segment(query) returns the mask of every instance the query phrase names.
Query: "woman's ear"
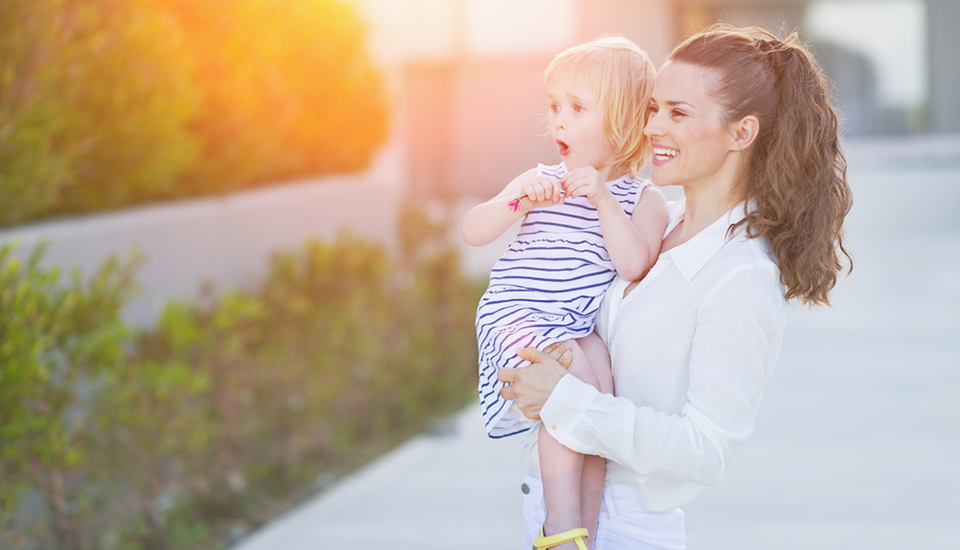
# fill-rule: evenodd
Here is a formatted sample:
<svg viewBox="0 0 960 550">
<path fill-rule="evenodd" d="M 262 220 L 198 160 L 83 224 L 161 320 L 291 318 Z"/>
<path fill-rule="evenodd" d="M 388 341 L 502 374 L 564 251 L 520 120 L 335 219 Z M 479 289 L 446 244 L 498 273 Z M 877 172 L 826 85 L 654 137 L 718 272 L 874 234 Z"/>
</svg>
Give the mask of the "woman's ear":
<svg viewBox="0 0 960 550">
<path fill-rule="evenodd" d="M 759 121 L 755 115 L 748 115 L 743 118 L 735 125 L 734 134 L 735 142 L 741 151 L 749 148 L 759 133 Z"/>
</svg>

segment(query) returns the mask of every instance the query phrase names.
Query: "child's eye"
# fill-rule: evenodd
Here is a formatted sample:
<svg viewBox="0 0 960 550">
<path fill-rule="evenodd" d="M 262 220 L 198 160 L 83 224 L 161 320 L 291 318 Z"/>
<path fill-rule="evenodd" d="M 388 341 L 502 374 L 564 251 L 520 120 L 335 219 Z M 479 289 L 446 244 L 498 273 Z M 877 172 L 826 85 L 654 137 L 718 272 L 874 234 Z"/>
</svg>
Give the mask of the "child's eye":
<svg viewBox="0 0 960 550">
<path fill-rule="evenodd" d="M 559 109 L 558 105 L 556 103 L 552 103 L 548 105 L 548 107 L 549 111 L 554 113 L 558 111 Z"/>
<path fill-rule="evenodd" d="M 581 112 L 583 109 L 582 105 L 578 104 L 574 104 L 573 108 L 575 112 Z"/>
</svg>

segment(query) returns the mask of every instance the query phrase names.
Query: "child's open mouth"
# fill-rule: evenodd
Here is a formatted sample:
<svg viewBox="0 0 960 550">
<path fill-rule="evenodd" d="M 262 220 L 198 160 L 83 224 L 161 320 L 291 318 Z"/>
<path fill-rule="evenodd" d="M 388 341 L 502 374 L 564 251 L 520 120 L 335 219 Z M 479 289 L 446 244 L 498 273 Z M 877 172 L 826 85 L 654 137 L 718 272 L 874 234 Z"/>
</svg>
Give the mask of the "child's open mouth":
<svg viewBox="0 0 960 550">
<path fill-rule="evenodd" d="M 569 151 L 569 146 L 562 141 L 560 140 L 555 140 L 559 152 L 561 156 L 566 156 Z"/>
</svg>

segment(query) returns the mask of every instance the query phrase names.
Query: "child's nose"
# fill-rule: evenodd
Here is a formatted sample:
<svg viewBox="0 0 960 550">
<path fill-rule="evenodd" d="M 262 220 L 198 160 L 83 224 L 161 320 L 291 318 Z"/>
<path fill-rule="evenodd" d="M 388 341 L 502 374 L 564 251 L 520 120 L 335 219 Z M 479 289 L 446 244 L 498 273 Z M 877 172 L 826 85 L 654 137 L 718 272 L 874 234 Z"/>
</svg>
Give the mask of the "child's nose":
<svg viewBox="0 0 960 550">
<path fill-rule="evenodd" d="M 563 109 L 556 114 L 554 120 L 554 124 L 555 128 L 560 129 L 566 129 L 567 124 L 565 115 Z"/>
</svg>

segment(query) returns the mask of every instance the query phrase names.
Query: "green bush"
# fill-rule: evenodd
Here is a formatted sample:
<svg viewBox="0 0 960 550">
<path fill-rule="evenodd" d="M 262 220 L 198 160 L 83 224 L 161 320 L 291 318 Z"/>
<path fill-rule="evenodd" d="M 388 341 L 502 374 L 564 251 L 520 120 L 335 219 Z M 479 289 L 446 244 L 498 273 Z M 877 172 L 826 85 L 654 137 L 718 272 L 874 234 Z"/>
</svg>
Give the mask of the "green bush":
<svg viewBox="0 0 960 550">
<path fill-rule="evenodd" d="M 67 3 L 60 48 L 54 55 L 63 65 L 62 71 L 51 84 L 65 105 L 61 116 L 67 121 L 69 132 L 63 137 L 69 140 L 76 155 L 73 173 L 62 191 L 54 213 L 84 212 L 119 207 L 177 195 L 179 179 L 198 162 L 202 139 L 189 130 L 199 111 L 201 94 L 193 79 L 195 63 L 183 33 L 173 15 L 157 8 L 155 0 L 97 0 Z"/>
<path fill-rule="evenodd" d="M 380 73 L 365 50 L 366 29 L 355 4 L 341 0 L 203 0 L 161 0 L 177 14 L 198 64 L 197 85 L 204 92 L 202 106 L 191 126 L 204 143 L 203 158 L 182 180 L 187 190 L 215 192 L 309 175 L 351 171 L 368 166 L 373 154 L 387 139 L 389 111 Z"/>
<path fill-rule="evenodd" d="M 473 398 L 476 382 L 476 350 L 473 316 L 482 287 L 460 275 L 457 254 L 438 236 L 444 232 L 415 209 L 407 208 L 400 214 L 400 253 L 393 257 L 382 247 L 344 235 L 332 243 L 309 241 L 299 250 L 276 254 L 266 279 L 253 290 L 210 294 L 197 303 L 170 303 L 152 331 L 133 336 L 117 316 L 132 288 L 131 265 L 110 262 L 88 284 L 75 277 L 71 286 L 59 287 L 55 270 L 40 269 L 37 256 L 23 267 L 6 248 L 0 254 L 3 318 L 0 352 L 0 448 L 6 528 L 0 526 L 0 546 L 15 539 L 53 548 L 209 548 L 223 541 L 229 526 L 256 527 L 292 503 L 321 472 L 339 476 L 430 425 L 431 419 L 457 410 Z M 10 511 L 25 507 L 24 494 L 44 502 L 45 523 L 30 522 Z"/>
<path fill-rule="evenodd" d="M 130 336 L 118 313 L 132 291 L 133 263 L 121 264 L 115 260 L 108 261 L 90 281 L 83 281 L 76 271 L 68 285 L 61 284 L 58 269 L 45 269 L 40 266 L 41 247 L 25 263 L 14 257 L 10 245 L 0 247 L 0 480 L 0 531 L 13 520 L 14 505 L 28 488 L 42 495 L 49 515 L 47 543 L 68 549 L 79 536 L 79 520 L 87 517 L 88 508 L 84 499 L 75 498 L 72 482 L 95 460 L 90 457 L 100 452 L 89 444 L 91 421 L 97 414 L 87 403 L 97 394 L 96 381 L 109 376 L 124 363 L 124 344 Z"/>
<path fill-rule="evenodd" d="M 198 111 L 200 94 L 192 79 L 194 60 L 183 42 L 184 37 L 172 15 L 156 8 L 151 0 L 10 0 L 0 3 L 0 73 L 4 81 L 0 102 L 0 224 L 14 223 L 49 214 L 108 209 L 176 194 L 176 183 L 187 168 L 197 164 L 200 142 L 188 127 Z"/>
<path fill-rule="evenodd" d="M 109 209 L 163 199 L 218 193 L 293 178 L 363 168 L 387 137 L 388 107 L 380 75 L 364 49 L 365 29 L 354 4 L 343 0 L 68 0 L 5 0 L 0 3 L 0 226 L 46 216 Z"/>
<path fill-rule="evenodd" d="M 59 192 L 70 172 L 71 160 L 56 138 L 63 130 L 64 123 L 58 116 L 61 110 L 51 89 L 44 84 L 48 71 L 39 61 L 52 46 L 56 35 L 54 21 L 58 6 L 54 2 L 11 0 L 0 4 L 0 206 L 0 224 L 22 221 L 46 212 L 56 203 Z"/>
</svg>

